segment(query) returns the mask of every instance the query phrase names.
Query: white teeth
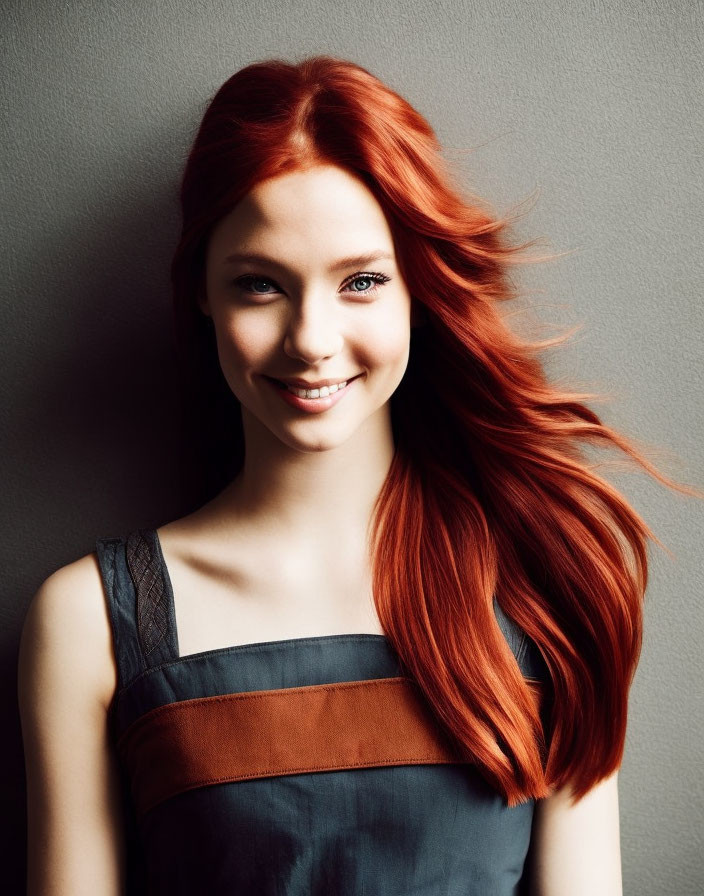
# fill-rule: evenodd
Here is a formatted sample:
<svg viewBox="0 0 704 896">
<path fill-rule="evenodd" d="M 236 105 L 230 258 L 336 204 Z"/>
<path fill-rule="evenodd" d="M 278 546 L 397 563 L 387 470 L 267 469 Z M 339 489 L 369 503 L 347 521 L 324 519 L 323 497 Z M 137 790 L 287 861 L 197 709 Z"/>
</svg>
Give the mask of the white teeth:
<svg viewBox="0 0 704 896">
<path fill-rule="evenodd" d="M 345 387 L 347 384 L 347 380 L 340 383 L 309 390 L 296 388 L 287 384 L 287 390 L 301 398 L 310 399 L 316 399 L 326 397 Z"/>
</svg>

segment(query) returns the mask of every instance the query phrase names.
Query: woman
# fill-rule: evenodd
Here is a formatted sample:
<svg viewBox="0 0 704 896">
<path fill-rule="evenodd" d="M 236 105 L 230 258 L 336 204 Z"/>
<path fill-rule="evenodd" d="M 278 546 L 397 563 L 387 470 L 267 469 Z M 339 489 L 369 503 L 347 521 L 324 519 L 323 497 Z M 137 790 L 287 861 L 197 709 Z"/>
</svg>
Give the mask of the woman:
<svg viewBox="0 0 704 896">
<path fill-rule="evenodd" d="M 621 893 L 617 776 L 624 749 L 628 693 L 641 645 L 648 526 L 585 460 L 580 440 L 620 448 L 656 477 L 677 489 L 581 402 L 593 396 L 558 390 L 547 382 L 535 345 L 521 340 L 502 322 L 499 304 L 512 296 L 506 269 L 524 256 L 504 240 L 506 224 L 450 187 L 430 125 L 402 98 L 353 63 L 318 56 L 295 65 L 274 61 L 247 66 L 223 85 L 205 113 L 182 183 L 183 230 L 172 268 L 178 336 L 192 402 L 193 455 L 205 473 L 191 513 L 160 528 L 97 541 L 95 552 L 55 572 L 40 587 L 25 623 L 20 664 L 20 695 L 28 777 L 30 894 L 119 893 L 125 882 L 153 893 L 532 894 L 552 896 Z"/>
</svg>

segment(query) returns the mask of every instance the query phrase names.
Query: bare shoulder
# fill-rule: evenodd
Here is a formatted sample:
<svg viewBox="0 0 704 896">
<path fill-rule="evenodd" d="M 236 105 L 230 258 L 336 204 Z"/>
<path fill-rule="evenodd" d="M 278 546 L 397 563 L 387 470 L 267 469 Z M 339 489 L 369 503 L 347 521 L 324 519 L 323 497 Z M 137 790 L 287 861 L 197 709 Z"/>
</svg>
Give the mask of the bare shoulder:
<svg viewBox="0 0 704 896">
<path fill-rule="evenodd" d="M 31 600 L 23 627 L 19 656 L 20 700 L 27 696 L 28 689 L 46 694 L 65 679 L 73 679 L 85 694 L 87 688 L 106 708 L 113 696 L 117 679 L 107 605 L 96 554 L 92 552 L 58 569 L 44 580 Z"/>
<path fill-rule="evenodd" d="M 27 894 L 95 893 L 95 881 L 100 881 L 100 893 L 118 895 L 123 889 L 123 842 L 121 826 L 122 813 L 116 759 L 110 737 L 107 710 L 115 691 L 116 677 L 107 607 L 96 554 L 91 554 L 58 569 L 43 582 L 34 595 L 25 620 L 20 647 L 18 689 L 27 782 L 28 856 Z"/>
<path fill-rule="evenodd" d="M 601 781 L 579 800 L 575 801 L 569 785 L 537 803 L 533 830 L 532 896 L 560 896 L 565 893 L 577 896 L 599 893 L 605 896 L 622 896 L 618 786 L 618 772 L 614 772 Z"/>
</svg>

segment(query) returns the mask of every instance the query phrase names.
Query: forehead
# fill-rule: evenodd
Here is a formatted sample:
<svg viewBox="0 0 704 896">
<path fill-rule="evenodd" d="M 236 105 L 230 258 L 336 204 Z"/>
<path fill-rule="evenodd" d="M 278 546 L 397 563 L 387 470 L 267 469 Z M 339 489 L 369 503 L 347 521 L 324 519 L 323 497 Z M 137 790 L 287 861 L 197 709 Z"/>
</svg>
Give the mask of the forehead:
<svg viewBox="0 0 704 896">
<path fill-rule="evenodd" d="M 271 252 L 299 257 L 323 258 L 364 251 L 370 248 L 386 248 L 393 254 L 392 234 L 383 210 L 371 192 L 362 181 L 343 169 L 329 165 L 318 166 L 268 179 L 256 185 L 216 227 L 212 235 L 209 255 L 220 259 L 235 247 L 242 250 Z"/>
</svg>

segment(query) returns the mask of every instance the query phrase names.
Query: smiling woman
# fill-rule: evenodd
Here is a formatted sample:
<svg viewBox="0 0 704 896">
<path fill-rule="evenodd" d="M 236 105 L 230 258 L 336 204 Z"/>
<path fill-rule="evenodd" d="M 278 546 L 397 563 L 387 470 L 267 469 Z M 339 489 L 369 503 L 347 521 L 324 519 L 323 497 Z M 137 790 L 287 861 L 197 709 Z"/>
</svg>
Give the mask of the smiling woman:
<svg viewBox="0 0 704 896">
<path fill-rule="evenodd" d="M 584 443 L 619 449 L 662 482 L 679 490 L 583 402 L 595 396 L 552 386 L 539 359 L 543 344 L 527 343 L 509 330 L 499 307 L 514 296 L 507 270 L 524 256 L 507 240 L 508 225 L 451 186 L 432 127 L 404 99 L 359 65 L 323 56 L 292 64 L 277 60 L 248 65 L 223 84 L 206 110 L 181 183 L 183 227 L 172 265 L 175 317 L 199 487 L 192 512 L 161 527 L 97 539 L 95 552 L 51 575 L 40 588 L 26 620 L 20 659 L 20 691 L 29 794 L 30 894 L 120 893 L 128 875 L 131 893 L 308 894 L 608 896 L 621 893 L 617 775 L 624 751 L 629 689 L 639 656 L 650 528 L 585 457 Z"/>
<path fill-rule="evenodd" d="M 271 454 L 270 440 L 278 439 L 292 449 L 320 451 L 343 447 L 348 456 L 390 459 L 393 452 L 389 399 L 399 385 L 409 360 L 411 295 L 396 265 L 392 233 L 381 207 L 364 183 L 339 166 L 318 165 L 269 179 L 256 185 L 214 229 L 207 248 L 206 285 L 199 307 L 214 320 L 220 366 L 232 392 L 241 403 L 245 442 L 250 458 L 265 459 Z M 379 270 L 365 272 L 356 266 L 374 263 Z"/>
</svg>

